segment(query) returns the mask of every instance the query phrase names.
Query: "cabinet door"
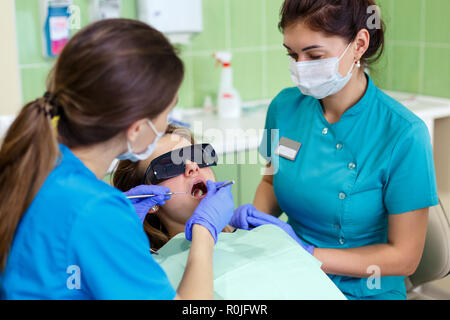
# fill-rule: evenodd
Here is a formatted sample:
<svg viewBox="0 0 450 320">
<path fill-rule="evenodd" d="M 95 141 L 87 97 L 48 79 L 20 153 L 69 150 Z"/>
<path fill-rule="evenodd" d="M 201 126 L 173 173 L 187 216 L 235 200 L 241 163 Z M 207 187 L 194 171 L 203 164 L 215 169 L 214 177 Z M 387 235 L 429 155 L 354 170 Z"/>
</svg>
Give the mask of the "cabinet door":
<svg viewBox="0 0 450 320">
<path fill-rule="evenodd" d="M 262 179 L 265 165 L 265 163 L 259 155 L 257 150 L 252 150 L 240 153 L 238 156 L 239 170 L 239 175 L 240 205 L 244 204 L 253 203 L 254 198 L 257 188 L 260 183 Z"/>
<path fill-rule="evenodd" d="M 235 207 L 239 207 L 240 201 L 239 186 L 241 179 L 239 179 L 239 167 L 236 161 L 236 153 L 231 154 L 221 155 L 221 162 L 215 167 L 211 167 L 215 175 L 216 181 L 230 181 L 234 179 L 235 183 L 232 187 L 232 191 L 235 205 Z"/>
</svg>

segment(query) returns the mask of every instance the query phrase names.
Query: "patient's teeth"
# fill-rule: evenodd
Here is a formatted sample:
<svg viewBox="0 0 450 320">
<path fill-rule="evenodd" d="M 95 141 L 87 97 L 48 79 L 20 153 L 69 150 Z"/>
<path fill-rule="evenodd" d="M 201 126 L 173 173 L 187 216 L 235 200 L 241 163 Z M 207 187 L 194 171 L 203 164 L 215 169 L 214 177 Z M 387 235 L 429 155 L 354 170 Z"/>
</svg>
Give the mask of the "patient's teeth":
<svg viewBox="0 0 450 320">
<path fill-rule="evenodd" d="M 194 197 L 199 197 L 203 196 L 204 193 L 203 192 L 201 189 L 198 189 L 194 191 L 193 194 Z"/>
</svg>

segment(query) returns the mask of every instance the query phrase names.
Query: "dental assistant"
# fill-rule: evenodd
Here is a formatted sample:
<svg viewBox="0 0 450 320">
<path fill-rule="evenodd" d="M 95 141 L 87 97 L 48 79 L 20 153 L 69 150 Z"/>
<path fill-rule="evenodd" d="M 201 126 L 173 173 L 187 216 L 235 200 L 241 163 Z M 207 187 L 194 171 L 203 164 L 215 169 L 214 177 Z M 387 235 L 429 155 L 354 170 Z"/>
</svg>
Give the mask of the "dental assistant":
<svg viewBox="0 0 450 320">
<path fill-rule="evenodd" d="M 322 268 L 349 299 L 406 299 L 405 276 L 413 274 L 421 259 L 427 227 L 428 208 L 438 204 L 432 148 L 429 133 L 423 121 L 377 87 L 364 69 L 381 55 L 384 43 L 384 23 L 378 28 L 368 28 L 373 14 L 368 8 L 376 3 L 371 0 L 286 0 L 282 7 L 280 27 L 284 35 L 284 45 L 291 59 L 290 71 L 297 87 L 285 89 L 273 100 L 268 111 L 266 125 L 267 134 L 258 151 L 266 158 L 273 173 L 264 176 L 257 190 L 253 209 L 243 208 L 240 215 L 257 216 L 263 211 L 278 217 L 284 211 L 288 217 L 288 222 L 303 243 L 304 247 L 323 263 Z"/>
<path fill-rule="evenodd" d="M 27 104 L 21 111 L 7 133 L 0 151 L 0 299 L 209 299 L 213 297 L 212 253 L 217 236 L 230 220 L 234 206 L 230 186 L 217 191 L 213 182 L 208 182 L 208 195 L 203 199 L 186 225 L 186 237 L 192 244 L 182 282 L 176 291 L 161 268 L 152 257 L 148 240 L 138 216 L 143 215 L 156 205 L 163 205 L 170 197 L 165 195 L 170 189 L 157 186 L 139 186 L 125 194 L 102 181 L 114 159 L 143 160 L 151 155 L 158 140 L 167 127 L 168 114 L 175 105 L 179 88 L 183 78 L 184 68 L 173 47 L 161 33 L 141 22 L 123 19 L 111 19 L 95 23 L 78 32 L 65 47 L 48 79 L 47 92 L 43 97 Z M 129 201 L 124 195 L 157 194 L 155 198 Z M 51 120 L 58 116 L 56 135 Z"/>
</svg>

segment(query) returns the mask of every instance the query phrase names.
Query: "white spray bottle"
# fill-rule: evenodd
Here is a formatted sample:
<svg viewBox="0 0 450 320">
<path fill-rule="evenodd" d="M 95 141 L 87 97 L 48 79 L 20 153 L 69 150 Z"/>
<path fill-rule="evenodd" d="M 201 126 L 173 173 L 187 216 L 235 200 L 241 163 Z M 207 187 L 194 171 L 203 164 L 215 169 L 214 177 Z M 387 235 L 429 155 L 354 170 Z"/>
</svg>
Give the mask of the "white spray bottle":
<svg viewBox="0 0 450 320">
<path fill-rule="evenodd" d="M 242 106 L 241 108 L 242 102 L 240 96 L 236 89 L 234 89 L 232 82 L 232 69 L 231 65 L 232 55 L 230 52 L 218 52 L 213 55 L 222 66 L 222 72 L 219 90 L 218 95 L 217 108 L 219 116 L 225 118 L 239 118 L 241 115 Z"/>
</svg>

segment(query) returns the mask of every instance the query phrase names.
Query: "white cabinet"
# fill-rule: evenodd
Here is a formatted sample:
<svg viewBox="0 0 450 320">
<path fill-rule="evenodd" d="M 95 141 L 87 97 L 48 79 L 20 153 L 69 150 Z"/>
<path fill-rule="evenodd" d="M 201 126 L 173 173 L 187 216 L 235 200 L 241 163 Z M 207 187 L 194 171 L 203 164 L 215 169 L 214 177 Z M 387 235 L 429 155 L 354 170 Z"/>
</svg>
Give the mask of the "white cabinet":
<svg viewBox="0 0 450 320">
<path fill-rule="evenodd" d="M 138 15 L 140 20 L 149 24 L 166 35 L 174 42 L 186 43 L 192 35 L 203 31 L 202 6 L 202 0 L 138 0 Z"/>
</svg>

